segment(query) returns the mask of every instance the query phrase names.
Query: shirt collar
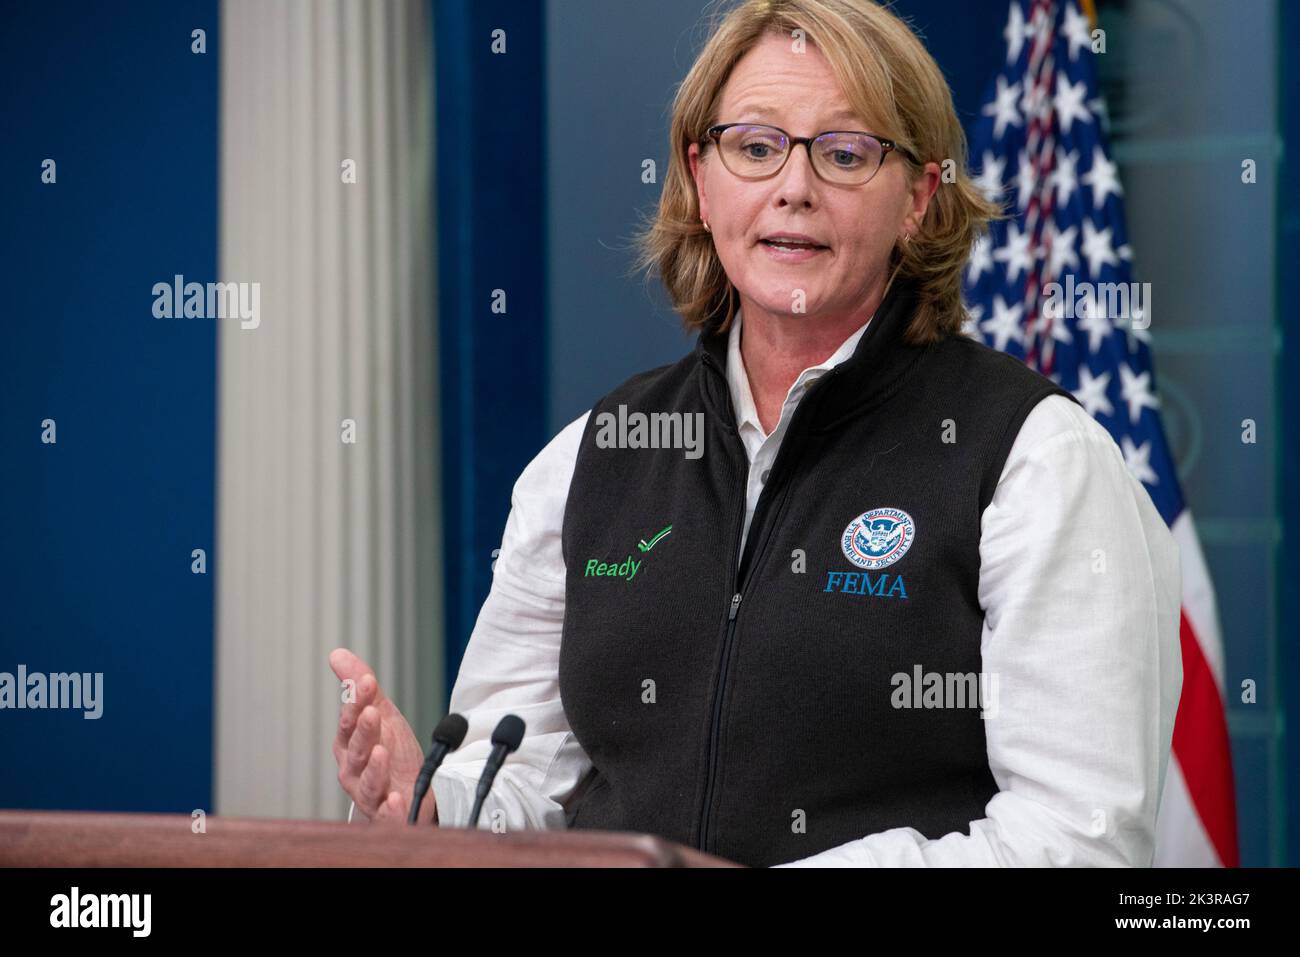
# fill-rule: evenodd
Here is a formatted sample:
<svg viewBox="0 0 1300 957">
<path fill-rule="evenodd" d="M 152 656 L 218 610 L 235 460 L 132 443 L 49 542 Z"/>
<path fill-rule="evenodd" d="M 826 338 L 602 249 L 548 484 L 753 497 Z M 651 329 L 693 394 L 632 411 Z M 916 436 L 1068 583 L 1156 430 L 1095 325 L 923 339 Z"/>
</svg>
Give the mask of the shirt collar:
<svg viewBox="0 0 1300 957">
<path fill-rule="evenodd" d="M 738 309 L 731 324 L 728 337 L 726 374 L 738 428 L 743 429 L 747 425 L 757 428 L 761 434 L 765 434 L 760 422 L 740 350 L 742 319 L 742 311 Z M 785 406 L 796 404 L 806 387 L 818 378 L 853 355 L 870 322 L 870 319 L 847 338 L 835 352 L 823 362 L 803 370 L 792 385 L 787 395 Z"/>
<path fill-rule="evenodd" d="M 908 340 L 921 299 L 920 285 L 911 277 L 897 274 L 887 285 L 885 295 L 851 356 L 823 374 L 814 385 L 817 395 L 816 408 L 801 428 L 812 433 L 832 429 L 846 417 L 857 415 L 889 399 L 943 336 L 923 335 L 921 344 Z M 728 431 L 736 428 L 736 418 L 727 371 L 729 334 L 717 331 L 717 309 L 696 340 L 695 349 L 699 364 L 698 384 L 704 404 L 715 414 L 730 410 L 720 425 Z"/>
</svg>

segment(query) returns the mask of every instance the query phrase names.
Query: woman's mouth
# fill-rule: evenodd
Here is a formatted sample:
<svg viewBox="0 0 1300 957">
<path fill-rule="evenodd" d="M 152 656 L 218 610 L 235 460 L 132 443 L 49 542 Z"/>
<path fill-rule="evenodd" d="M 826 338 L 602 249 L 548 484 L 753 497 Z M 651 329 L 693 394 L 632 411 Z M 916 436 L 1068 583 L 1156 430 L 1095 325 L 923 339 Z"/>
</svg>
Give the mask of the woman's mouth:
<svg viewBox="0 0 1300 957">
<path fill-rule="evenodd" d="M 800 262 L 814 258 L 823 252 L 828 251 L 829 247 L 811 242 L 799 241 L 778 238 L 760 240 L 760 244 L 764 246 L 770 256 L 780 261 L 791 262 Z"/>
</svg>

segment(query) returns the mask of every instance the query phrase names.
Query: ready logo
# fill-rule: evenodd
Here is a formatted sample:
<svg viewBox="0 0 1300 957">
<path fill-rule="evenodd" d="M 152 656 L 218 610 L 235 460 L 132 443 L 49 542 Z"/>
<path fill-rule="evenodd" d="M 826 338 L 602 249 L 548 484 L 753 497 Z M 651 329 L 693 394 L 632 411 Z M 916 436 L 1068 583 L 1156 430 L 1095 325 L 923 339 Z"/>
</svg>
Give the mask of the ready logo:
<svg viewBox="0 0 1300 957">
<path fill-rule="evenodd" d="M 644 559 L 639 560 L 630 555 L 624 561 L 604 561 L 594 558 L 587 561 L 583 577 L 621 577 L 630 583 L 642 566 Z M 672 531 L 672 525 L 668 525 L 647 540 L 643 538 L 638 542 L 637 547 L 641 553 L 648 553 Z"/>
<path fill-rule="evenodd" d="M 669 525 L 653 536 L 648 542 L 644 538 L 638 544 L 638 548 L 643 552 L 649 552 L 660 541 L 672 532 L 672 526 Z"/>
<path fill-rule="evenodd" d="M 903 577 L 882 572 L 873 579 L 870 572 L 879 571 L 899 561 L 910 548 L 916 537 L 916 526 L 911 516 L 900 508 L 884 507 L 869 510 L 851 520 L 839 539 L 843 555 L 863 572 L 828 571 L 824 591 L 892 598 L 908 599 Z"/>
</svg>

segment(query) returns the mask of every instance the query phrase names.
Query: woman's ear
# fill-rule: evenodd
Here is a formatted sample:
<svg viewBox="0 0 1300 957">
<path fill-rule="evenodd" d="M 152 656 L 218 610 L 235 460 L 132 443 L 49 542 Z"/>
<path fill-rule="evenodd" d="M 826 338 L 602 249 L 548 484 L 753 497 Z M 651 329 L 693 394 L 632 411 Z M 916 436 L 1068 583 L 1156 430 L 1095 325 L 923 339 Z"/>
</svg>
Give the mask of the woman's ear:
<svg viewBox="0 0 1300 957">
<path fill-rule="evenodd" d="M 709 218 L 707 207 L 707 201 L 703 181 L 702 158 L 698 143 L 692 143 L 688 148 L 687 158 L 692 177 L 695 183 L 699 205 L 701 220 L 707 222 Z"/>
<path fill-rule="evenodd" d="M 907 233 L 915 234 L 919 229 L 932 198 L 941 182 L 941 171 L 939 165 L 933 161 L 925 164 L 924 169 L 911 181 L 908 213 L 904 220 L 904 228 Z"/>
</svg>

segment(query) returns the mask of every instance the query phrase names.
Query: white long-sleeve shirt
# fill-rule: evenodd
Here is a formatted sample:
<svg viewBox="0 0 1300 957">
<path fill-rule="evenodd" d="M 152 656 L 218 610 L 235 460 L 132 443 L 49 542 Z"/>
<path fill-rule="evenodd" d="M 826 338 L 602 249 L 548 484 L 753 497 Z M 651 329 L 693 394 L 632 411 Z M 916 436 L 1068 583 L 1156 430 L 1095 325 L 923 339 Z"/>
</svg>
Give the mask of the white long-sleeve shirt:
<svg viewBox="0 0 1300 957">
<path fill-rule="evenodd" d="M 1177 546 L 1146 491 L 1128 471 L 1114 439 L 1081 408 L 1061 396 L 1048 396 L 1028 414 L 1006 460 L 995 494 L 981 518 L 979 601 L 985 615 L 981 641 L 982 671 L 999 676 L 998 714 L 985 724 L 988 762 L 999 790 L 968 830 L 929 839 L 908 826 L 886 830 L 781 866 L 1149 865 L 1153 857 L 1156 812 L 1164 781 L 1182 678 L 1179 641 L 1180 573 Z M 467 738 L 436 773 L 433 784 L 441 824 L 465 826 L 496 722 L 507 713 L 517 713 L 528 726 L 522 746 L 502 766 L 478 823 L 482 827 L 565 829 L 567 802 L 592 763 L 567 725 L 559 693 L 558 667 L 566 588 L 561 536 L 566 500 L 587 415 L 565 427 L 524 470 L 516 484 L 490 591 L 468 643 L 449 705 L 470 720 Z M 739 350 L 741 321 L 738 316 L 729 340 L 727 376 L 750 469 L 743 537 L 792 414 L 808 384 L 853 353 L 865 324 L 830 358 L 797 377 L 770 436 L 760 426 Z"/>
</svg>

